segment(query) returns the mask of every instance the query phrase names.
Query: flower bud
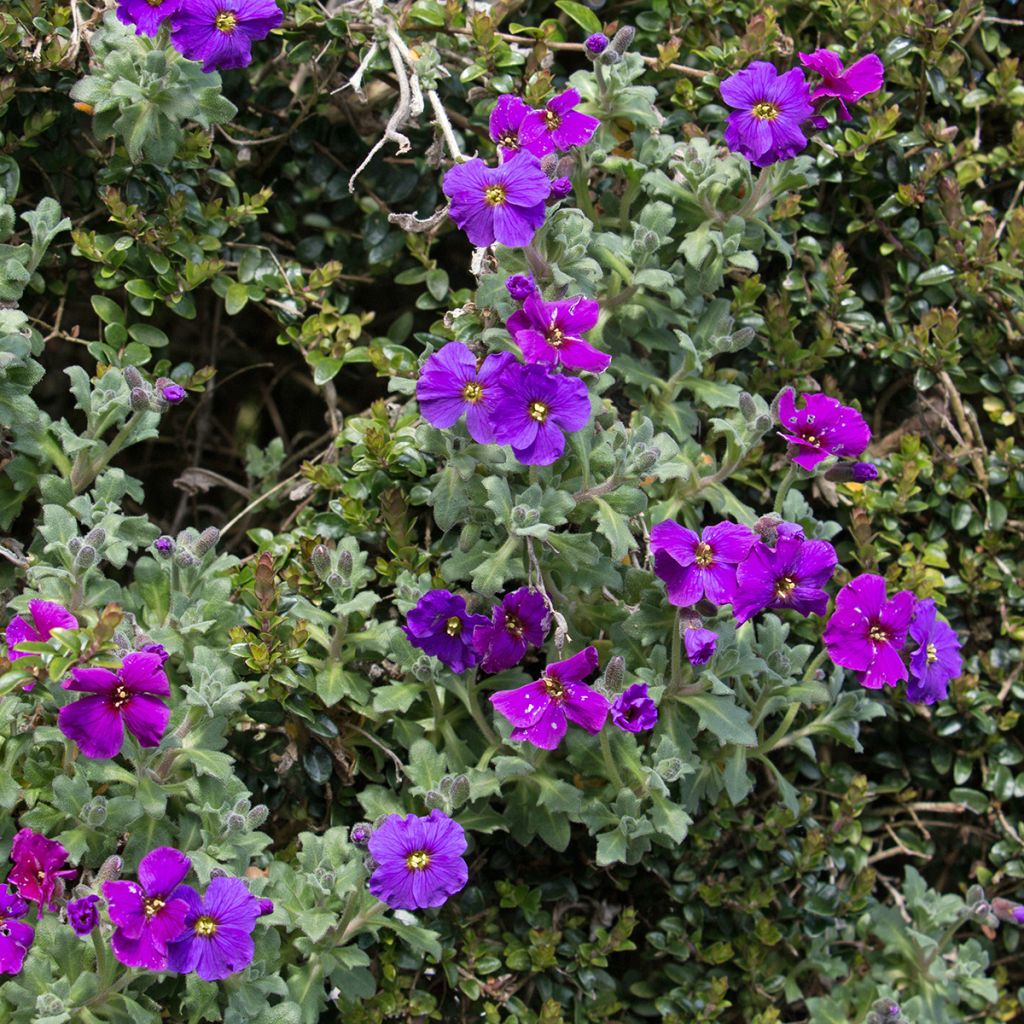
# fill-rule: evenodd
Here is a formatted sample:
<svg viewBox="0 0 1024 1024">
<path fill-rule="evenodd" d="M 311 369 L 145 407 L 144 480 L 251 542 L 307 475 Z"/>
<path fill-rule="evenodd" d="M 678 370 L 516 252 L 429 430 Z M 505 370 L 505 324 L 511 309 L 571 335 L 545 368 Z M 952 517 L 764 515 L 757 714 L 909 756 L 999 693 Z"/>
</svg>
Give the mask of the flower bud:
<svg viewBox="0 0 1024 1024">
<path fill-rule="evenodd" d="M 154 543 L 154 547 L 159 554 L 165 558 L 169 557 L 175 551 L 175 541 L 170 537 L 165 535 L 158 537 Z"/>
<path fill-rule="evenodd" d="M 258 898 L 258 916 L 261 917 L 273 913 L 274 909 L 274 904 L 272 900 L 268 898 Z"/>
<path fill-rule="evenodd" d="M 176 383 L 172 383 L 162 387 L 161 392 L 163 399 L 171 405 L 177 405 L 184 401 L 187 396 L 185 389 Z"/>
<path fill-rule="evenodd" d="M 577 164 L 576 158 L 571 155 L 565 155 L 559 159 L 556 170 L 556 177 L 565 177 L 571 175 Z"/>
<path fill-rule="evenodd" d="M 178 548 L 173 555 L 174 563 L 180 568 L 191 568 L 199 565 L 199 559 L 189 551 L 184 548 Z"/>
<path fill-rule="evenodd" d="M 652 447 L 642 451 L 634 460 L 634 471 L 639 474 L 645 474 L 657 464 L 661 456 L 661 450 L 657 447 Z"/>
<path fill-rule="evenodd" d="M 625 663 L 625 659 L 619 655 L 615 655 L 609 661 L 604 674 L 604 683 L 605 687 L 609 693 L 618 693 L 621 688 L 624 677 Z"/>
<path fill-rule="evenodd" d="M 671 757 L 659 761 L 655 768 L 656 773 L 667 783 L 675 782 L 683 773 L 684 765 L 681 759 L 677 757 Z"/>
<path fill-rule="evenodd" d="M 123 368 L 122 373 L 125 381 L 130 389 L 145 388 L 145 381 L 138 369 L 133 366 L 128 366 Z"/>
<path fill-rule="evenodd" d="M 68 542 L 67 547 L 70 554 L 74 556 L 78 554 L 83 545 L 82 539 L 76 536 L 71 538 Z"/>
<path fill-rule="evenodd" d="M 836 465 L 827 470 L 824 475 L 826 479 L 837 482 L 846 482 L 865 483 L 877 479 L 879 474 L 876 466 L 870 462 L 844 462 Z"/>
<path fill-rule="evenodd" d="M 73 560 L 72 571 L 77 574 L 84 572 L 93 566 L 97 559 L 97 553 L 95 548 L 89 545 L 83 544 Z"/>
<path fill-rule="evenodd" d="M 752 425 L 753 429 L 760 435 L 767 433 L 773 425 L 773 421 L 769 415 L 761 413 L 755 418 Z"/>
<path fill-rule="evenodd" d="M 630 26 L 622 26 L 612 39 L 610 44 L 609 49 L 621 57 L 626 53 L 634 38 L 636 33 L 635 27 Z"/>
<path fill-rule="evenodd" d="M 246 821 L 244 816 L 235 812 L 231 812 L 226 816 L 224 822 L 226 833 L 235 833 L 245 831 Z"/>
<path fill-rule="evenodd" d="M 100 547 L 104 544 L 106 537 L 106 531 L 101 527 L 95 527 L 87 534 L 84 540 L 85 544 L 95 547 Z"/>
<path fill-rule="evenodd" d="M 105 860 L 98 871 L 96 878 L 96 882 L 115 880 L 120 876 L 123 865 L 123 861 L 121 857 L 116 855 L 112 855 Z"/>
<path fill-rule="evenodd" d="M 331 590 L 337 590 L 342 588 L 345 582 L 341 576 L 341 575 L 336 572 L 330 572 L 324 581 Z"/>
<path fill-rule="evenodd" d="M 559 177 L 552 180 L 550 197 L 554 200 L 559 200 L 564 198 L 572 192 L 573 188 L 570 177 Z"/>
<path fill-rule="evenodd" d="M 441 788 L 446 794 L 453 810 L 466 802 L 470 796 L 470 784 L 466 775 L 460 774 L 449 776 L 442 780 Z"/>
<path fill-rule="evenodd" d="M 332 570 L 330 551 L 324 544 L 318 544 L 313 549 L 311 556 L 312 565 L 316 574 L 321 580 L 325 580 Z"/>
<path fill-rule="evenodd" d="M 346 550 L 342 550 L 338 557 L 338 571 L 345 581 L 349 579 L 351 575 L 353 567 L 353 558 L 352 553 Z"/>
<path fill-rule="evenodd" d="M 37 996 L 35 1005 L 36 1015 L 36 1019 L 41 1019 L 45 1017 L 66 1017 L 65 1008 L 65 1004 L 58 996 L 51 992 L 45 992 Z"/>
<path fill-rule="evenodd" d="M 129 398 L 131 409 L 137 412 L 148 411 L 152 409 L 151 397 L 149 391 L 141 387 L 131 389 Z"/>
<path fill-rule="evenodd" d="M 584 44 L 586 52 L 590 55 L 597 56 L 604 52 L 608 47 L 610 40 L 604 33 L 599 32 L 591 35 L 586 39 Z"/>
<path fill-rule="evenodd" d="M 245 817 L 245 823 L 251 828 L 259 828 L 270 816 L 270 808 L 265 804 L 257 804 Z"/>
<path fill-rule="evenodd" d="M 365 847 L 368 843 L 373 831 L 372 826 L 368 823 L 364 822 L 360 822 L 352 826 L 349 835 L 349 841 L 354 845 L 358 847 Z"/>
<path fill-rule="evenodd" d="M 104 796 L 98 795 L 85 803 L 80 809 L 79 817 L 83 824 L 92 829 L 98 829 L 104 824 L 107 818 L 107 801 Z"/>
<path fill-rule="evenodd" d="M 557 169 L 558 158 L 554 153 L 550 153 L 543 156 L 540 161 L 540 165 L 542 170 L 549 178 L 553 176 Z"/>
<path fill-rule="evenodd" d="M 215 527 L 210 527 L 203 531 L 194 546 L 195 554 L 201 556 L 212 550 L 220 535 L 219 529 Z"/>
<path fill-rule="evenodd" d="M 424 803 L 428 809 L 445 809 L 447 802 L 443 793 L 437 790 L 431 789 L 424 795 Z"/>
<path fill-rule="evenodd" d="M 505 282 L 506 289 L 511 297 L 518 302 L 522 302 L 535 292 L 536 286 L 532 275 L 528 274 L 514 274 L 507 278 Z"/>
</svg>

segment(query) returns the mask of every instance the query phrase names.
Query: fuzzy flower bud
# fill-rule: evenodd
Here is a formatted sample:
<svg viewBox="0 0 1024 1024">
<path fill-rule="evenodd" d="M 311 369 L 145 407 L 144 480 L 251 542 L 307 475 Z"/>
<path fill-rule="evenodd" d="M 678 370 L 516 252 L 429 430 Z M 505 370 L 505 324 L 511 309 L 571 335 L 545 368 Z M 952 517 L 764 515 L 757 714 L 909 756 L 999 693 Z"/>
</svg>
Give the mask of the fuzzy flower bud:
<svg viewBox="0 0 1024 1024">
<path fill-rule="evenodd" d="M 348 580 L 351 575 L 353 567 L 353 556 L 348 550 L 342 550 L 338 557 L 338 570 L 344 580 Z"/>
<path fill-rule="evenodd" d="M 683 773 L 684 765 L 681 759 L 677 757 L 673 757 L 659 761 L 655 768 L 656 773 L 667 783 L 675 782 Z"/>
<path fill-rule="evenodd" d="M 103 545 L 106 539 L 106 531 L 101 527 L 95 527 L 87 534 L 84 540 L 85 544 L 95 547 L 99 547 Z"/>
<path fill-rule="evenodd" d="M 120 876 L 123 865 L 123 861 L 121 857 L 116 855 L 112 855 L 103 862 L 96 877 L 96 882 L 115 880 Z"/>
<path fill-rule="evenodd" d="M 331 590 L 336 590 L 342 588 L 344 585 L 344 581 L 340 574 L 336 572 L 330 572 L 324 581 Z"/>
<path fill-rule="evenodd" d="M 200 556 L 204 555 L 212 549 L 216 543 L 220 535 L 220 531 L 215 527 L 210 527 L 203 531 L 195 543 L 194 548 L 195 553 Z"/>
<path fill-rule="evenodd" d="M 846 482 L 865 483 L 877 479 L 879 474 L 876 466 L 869 462 L 847 462 L 835 465 L 826 471 L 824 475 L 826 479 L 836 482 Z"/>
<path fill-rule="evenodd" d="M 68 550 L 71 555 L 76 556 L 84 545 L 82 539 L 76 536 L 71 538 L 68 542 L 67 547 Z"/>
<path fill-rule="evenodd" d="M 352 826 L 349 836 L 350 843 L 358 847 L 366 847 L 372 834 L 372 827 L 369 823 L 361 822 Z"/>
<path fill-rule="evenodd" d="M 83 804 L 79 812 L 79 819 L 89 828 L 96 829 L 101 828 L 107 818 L 107 799 L 100 794 Z"/>
<path fill-rule="evenodd" d="M 311 554 L 311 559 L 314 570 L 319 578 L 323 581 L 329 575 L 332 569 L 330 551 L 324 544 L 318 544 L 314 548 Z"/>
<path fill-rule="evenodd" d="M 183 548 L 178 548 L 173 555 L 174 563 L 180 568 L 192 568 L 199 565 L 199 559 L 191 552 Z"/>
<path fill-rule="evenodd" d="M 267 806 L 262 804 L 257 804 L 248 811 L 246 815 L 246 824 L 251 829 L 257 829 L 263 825 L 269 816 L 269 810 Z"/>
<path fill-rule="evenodd" d="M 629 26 L 622 26 L 612 39 L 609 48 L 621 57 L 626 53 L 634 38 L 636 33 L 635 27 Z"/>
<path fill-rule="evenodd" d="M 573 189 L 572 183 L 569 177 L 558 177 L 553 180 L 551 184 L 551 189 L 550 198 L 555 201 L 563 199 L 571 193 Z"/>
<path fill-rule="evenodd" d="M 542 170 L 548 177 L 552 177 L 557 172 L 558 158 L 554 153 L 549 153 L 540 159 L 540 165 Z"/>
<path fill-rule="evenodd" d="M 604 686 L 609 693 L 618 693 L 621 687 L 624 678 L 625 664 L 625 659 L 619 655 L 615 655 L 609 661 L 604 674 Z"/>
<path fill-rule="evenodd" d="M 738 405 L 742 416 L 750 423 L 757 415 L 757 408 L 753 398 L 749 393 L 744 391 L 739 394 Z"/>
<path fill-rule="evenodd" d="M 165 557 L 169 557 L 174 552 L 175 546 L 175 541 L 170 537 L 165 535 L 157 538 L 154 544 L 156 551 Z"/>
<path fill-rule="evenodd" d="M 75 556 L 72 567 L 72 571 L 77 574 L 84 572 L 93 566 L 97 559 L 97 553 L 95 548 L 90 545 L 84 544 Z"/>
<path fill-rule="evenodd" d="M 431 789 L 424 796 L 424 803 L 428 809 L 445 809 L 447 801 L 443 793 L 437 790 Z"/>
<path fill-rule="evenodd" d="M 655 466 L 660 458 L 661 454 L 661 450 L 657 447 L 652 447 L 642 451 L 634 460 L 634 471 L 639 474 L 645 474 Z"/>
<path fill-rule="evenodd" d="M 131 389 L 129 399 L 132 410 L 137 412 L 146 411 L 150 411 L 152 408 L 151 396 L 147 389 L 140 387 Z"/>
<path fill-rule="evenodd" d="M 226 833 L 235 833 L 244 831 L 246 825 L 246 821 L 243 815 L 232 812 L 226 815 L 224 822 Z"/>
<path fill-rule="evenodd" d="M 138 369 L 133 366 L 128 366 L 122 369 L 123 376 L 130 389 L 145 388 L 145 381 Z"/>
</svg>

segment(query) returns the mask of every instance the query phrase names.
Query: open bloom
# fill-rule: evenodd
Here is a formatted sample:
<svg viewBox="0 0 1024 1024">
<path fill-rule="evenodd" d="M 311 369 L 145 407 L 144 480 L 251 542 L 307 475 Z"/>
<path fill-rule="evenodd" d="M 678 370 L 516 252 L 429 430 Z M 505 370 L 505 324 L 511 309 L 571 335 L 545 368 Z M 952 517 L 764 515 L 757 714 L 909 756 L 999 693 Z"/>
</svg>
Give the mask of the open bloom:
<svg viewBox="0 0 1024 1024">
<path fill-rule="evenodd" d="M 118 0 L 117 17 L 124 25 L 135 26 L 136 35 L 156 36 L 164 20 L 176 13 L 184 0 Z"/>
<path fill-rule="evenodd" d="M 377 865 L 369 880 L 369 889 L 372 894 L 393 909 L 410 910 L 441 906 L 450 897 L 464 888 L 468 880 L 468 868 L 463 856 L 467 844 L 463 827 L 436 808 L 427 816 L 391 814 L 373 833 L 368 842 L 369 853 Z"/>
<path fill-rule="evenodd" d="M 897 681 L 907 679 L 907 669 L 899 653 L 905 643 L 914 607 L 914 595 L 909 591 L 900 591 L 887 600 L 885 580 L 878 574 L 862 574 L 845 585 L 837 595 L 835 609 L 822 635 L 829 655 L 836 664 L 860 672 L 859 680 L 863 686 L 874 689 L 887 685 L 895 686 Z"/>
<path fill-rule="evenodd" d="M 866 95 L 880 89 L 884 81 L 884 67 L 880 58 L 872 53 L 863 57 L 846 69 L 838 55 L 828 49 L 819 49 L 810 54 L 799 52 L 800 61 L 807 67 L 821 75 L 823 80 L 811 93 L 811 101 L 817 103 L 830 97 L 836 97 L 839 118 L 847 122 L 851 118 L 847 105 L 858 101 Z"/>
<path fill-rule="evenodd" d="M 491 139 L 498 144 L 505 159 L 509 159 L 522 150 L 530 151 L 539 157 L 548 152 L 543 143 L 537 144 L 543 132 L 543 126 L 535 119 L 528 116 L 537 112 L 521 99 L 510 94 L 500 96 L 490 115 L 489 130 Z"/>
<path fill-rule="evenodd" d="M 167 965 L 167 944 L 183 932 L 190 904 L 173 894 L 188 872 L 192 862 L 187 856 L 174 848 L 158 847 L 142 858 L 138 870 L 138 882 L 117 880 L 103 882 L 103 893 L 107 902 L 110 920 L 116 927 L 111 939 L 112 948 L 117 959 L 123 964 L 155 971 L 164 970 Z"/>
<path fill-rule="evenodd" d="M 5 884 L 0 890 L 0 974 L 16 974 L 20 972 L 26 955 L 34 940 L 34 928 L 17 920 L 27 912 L 27 905 L 24 900 L 9 891 Z"/>
<path fill-rule="evenodd" d="M 183 900 L 187 907 L 183 931 L 167 943 L 167 969 L 181 973 L 195 972 L 203 981 L 218 981 L 245 969 L 253 960 L 255 949 L 251 935 L 261 911 L 261 901 L 250 892 L 241 878 L 215 877 L 210 882 L 202 898 L 190 885 L 180 885 L 173 893 L 174 900 Z"/>
<path fill-rule="evenodd" d="M 613 724 L 623 731 L 634 733 L 651 729 L 656 725 L 658 718 L 657 706 L 648 695 L 648 684 L 636 683 L 628 687 L 623 693 L 619 694 L 611 706 L 610 713 Z"/>
<path fill-rule="evenodd" d="M 170 688 L 159 654 L 135 652 L 125 656 L 122 666 L 115 672 L 102 668 L 73 668 L 71 678 L 62 684 L 65 689 L 93 694 L 61 708 L 58 717 L 59 727 L 65 735 L 76 742 L 84 755 L 93 758 L 112 758 L 118 754 L 123 744 L 125 727 L 143 747 L 159 746 L 168 723 L 171 710 L 158 698 L 170 696 Z"/>
<path fill-rule="evenodd" d="M 592 137 L 600 125 L 599 119 L 579 112 L 574 109 L 581 101 L 580 93 L 571 88 L 550 99 L 543 110 L 530 113 L 523 121 L 523 133 L 529 133 L 532 151 L 540 156 L 558 150 L 567 150 L 572 147 L 585 145 Z"/>
<path fill-rule="evenodd" d="M 406 621 L 402 628 L 413 645 L 438 659 L 454 672 L 460 673 L 475 665 L 478 659 L 472 645 L 473 632 L 476 627 L 488 623 L 486 616 L 468 613 L 464 598 L 445 589 L 435 589 L 424 594 L 415 607 L 409 611 Z"/>
<path fill-rule="evenodd" d="M 911 638 L 919 645 L 910 657 L 910 671 L 912 678 L 907 687 L 907 699 L 915 703 L 931 704 L 948 697 L 948 683 L 962 673 L 962 661 L 960 653 L 960 643 L 956 633 L 948 623 L 937 618 L 937 609 L 934 600 L 924 599 L 916 602 L 914 609 L 914 618 L 909 630 Z"/>
<path fill-rule="evenodd" d="M 18 650 L 18 645 L 23 642 L 44 642 L 49 639 L 55 629 L 75 629 L 79 625 L 75 616 L 58 603 L 36 599 L 29 601 L 29 616 L 31 622 L 19 615 L 14 616 L 6 628 L 5 638 L 8 646 L 7 658 L 11 661 L 28 656 L 30 652 Z"/>
<path fill-rule="evenodd" d="M 549 628 L 550 616 L 547 603 L 540 592 L 527 588 L 520 588 L 506 596 L 492 611 L 491 621 L 475 627 L 472 639 L 474 649 L 481 658 L 481 667 L 485 672 L 496 673 L 512 667 L 521 661 L 529 645 L 541 646 Z"/>
<path fill-rule="evenodd" d="M 811 614 L 823 615 L 827 609 L 828 595 L 822 586 L 832 577 L 838 561 L 834 547 L 828 541 L 779 536 L 774 548 L 764 543 L 755 544 L 746 559 L 738 566 L 736 578 L 736 598 L 733 605 L 736 621 L 742 624 L 762 610 L 770 608 L 791 608 L 806 617 Z"/>
<path fill-rule="evenodd" d="M 756 166 L 765 166 L 791 158 L 806 148 L 807 140 L 799 126 L 813 114 L 809 91 L 802 69 L 794 69 L 779 76 L 774 66 L 767 62 L 756 61 L 722 82 L 720 89 L 722 97 L 734 111 L 729 115 L 725 138 L 728 148 L 744 156 Z"/>
<path fill-rule="evenodd" d="M 478 158 L 454 166 L 444 175 L 443 190 L 451 200 L 449 215 L 466 234 L 473 246 L 487 246 L 497 242 L 510 247 L 528 246 L 545 217 L 545 202 L 550 192 L 550 181 L 533 154 L 523 151 L 496 168 L 491 168 Z"/>
<path fill-rule="evenodd" d="M 253 42 L 261 40 L 282 23 L 283 15 L 274 0 L 183 0 L 172 19 L 172 44 L 188 59 L 203 62 L 203 72 L 210 72 L 220 69 L 240 68 L 249 65 L 252 59 L 251 48 Z"/>
<path fill-rule="evenodd" d="M 590 646 L 569 659 L 548 665 L 541 679 L 519 688 L 495 693 L 489 698 L 495 709 L 511 722 L 514 728 L 510 735 L 512 741 L 527 741 L 540 748 L 551 750 L 557 748 L 565 734 L 568 721 L 572 721 L 592 735 L 599 733 L 609 713 L 609 703 L 603 695 L 584 684 L 582 680 L 595 671 L 599 662 L 596 647 Z"/>
<path fill-rule="evenodd" d="M 651 532 L 651 547 L 655 555 L 655 574 L 665 582 L 670 603 L 682 607 L 696 604 L 703 596 L 717 606 L 733 602 L 736 588 L 736 567 L 746 556 L 757 539 L 756 535 L 745 525 L 724 522 L 704 528 L 700 536 L 671 519 L 655 525 Z"/>
<path fill-rule="evenodd" d="M 710 630 L 700 627 L 690 627 L 686 629 L 683 639 L 684 646 L 688 659 L 693 665 L 698 666 L 706 664 L 714 654 L 717 646 L 717 634 Z"/>
<path fill-rule="evenodd" d="M 516 458 L 525 465 L 550 465 L 561 456 L 565 447 L 565 432 L 574 432 L 583 428 L 590 419 L 590 401 L 588 389 L 581 380 L 552 373 L 546 366 L 538 364 L 524 365 L 512 364 L 499 382 L 500 394 L 493 413 L 494 438 L 497 443 L 510 445 Z"/>
<path fill-rule="evenodd" d="M 67 912 L 68 922 L 77 936 L 84 936 L 90 934 L 98 925 L 100 920 L 98 907 L 99 897 L 93 893 L 84 897 L 70 901 L 67 905 Z"/>
<path fill-rule="evenodd" d="M 51 910 L 56 909 L 53 899 L 62 878 L 76 874 L 74 869 L 60 870 L 67 859 L 67 851 L 62 844 L 24 827 L 14 836 L 11 853 L 13 864 L 7 880 L 16 887 L 20 898 L 37 902 L 37 917 L 42 918 L 44 908 Z"/>
<path fill-rule="evenodd" d="M 498 396 L 497 381 L 514 358 L 509 351 L 488 355 L 478 370 L 476 359 L 469 348 L 461 342 L 450 342 L 428 358 L 421 372 L 415 393 L 423 417 L 435 427 L 450 428 L 465 414 L 467 430 L 477 443 L 489 443 L 493 441 L 491 417 Z"/>
<path fill-rule="evenodd" d="M 582 339 L 581 335 L 595 326 L 598 320 L 600 309 L 598 302 L 581 296 L 547 303 L 535 292 L 524 300 L 523 307 L 511 315 L 507 322 L 508 329 L 521 349 L 527 362 L 558 364 L 568 368 L 600 373 L 610 364 L 611 356 L 598 350 Z"/>
<path fill-rule="evenodd" d="M 865 450 L 871 439 L 871 432 L 861 414 L 855 409 L 841 404 L 838 400 L 822 394 L 809 394 L 804 396 L 803 409 L 796 409 L 794 392 L 788 388 L 781 394 L 778 405 L 778 415 L 782 429 L 779 434 L 793 446 L 792 461 L 810 472 L 828 456 L 857 457 Z"/>
</svg>

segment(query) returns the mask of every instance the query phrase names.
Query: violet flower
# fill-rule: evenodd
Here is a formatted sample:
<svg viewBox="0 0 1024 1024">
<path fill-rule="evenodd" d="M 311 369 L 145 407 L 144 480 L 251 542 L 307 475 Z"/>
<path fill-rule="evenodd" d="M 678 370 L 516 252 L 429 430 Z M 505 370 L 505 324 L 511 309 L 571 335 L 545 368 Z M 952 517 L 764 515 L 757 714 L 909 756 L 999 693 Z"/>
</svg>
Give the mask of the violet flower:
<svg viewBox="0 0 1024 1024">
<path fill-rule="evenodd" d="M 481 659 L 481 668 L 487 673 L 497 673 L 512 667 L 521 661 L 529 645 L 541 646 L 550 626 L 550 614 L 546 600 L 540 592 L 527 588 L 520 588 L 506 596 L 493 608 L 490 622 L 475 627 L 472 639 L 474 649 Z"/>
<path fill-rule="evenodd" d="M 598 32 L 588 36 L 585 41 L 584 45 L 588 53 L 596 56 L 602 53 L 607 47 L 610 41 L 606 34 Z"/>
<path fill-rule="evenodd" d="M 612 357 L 587 343 L 581 336 L 596 325 L 600 314 L 600 307 L 598 301 L 579 296 L 565 300 L 546 302 L 536 292 L 526 298 L 522 308 L 508 317 L 507 326 L 528 363 L 546 363 L 601 374 L 608 366 Z"/>
<path fill-rule="evenodd" d="M 857 671 L 861 685 L 875 690 L 885 685 L 895 686 L 898 681 L 907 679 L 908 674 L 899 652 L 904 646 L 914 607 L 914 595 L 909 591 L 900 591 L 887 600 L 885 580 L 877 574 L 862 574 L 845 585 L 837 595 L 835 608 L 823 634 L 828 653 L 835 664 Z"/>
<path fill-rule="evenodd" d="M 910 673 L 912 678 L 907 687 L 907 699 L 914 703 L 932 704 L 948 697 L 948 683 L 960 675 L 963 667 L 960 652 L 960 643 L 956 633 L 948 623 L 937 618 L 937 607 L 933 599 L 923 599 L 917 601 L 914 607 L 914 618 L 909 630 L 910 636 L 918 645 L 910 657 Z"/>
<path fill-rule="evenodd" d="M 529 151 L 539 158 L 547 152 L 542 143 L 539 147 L 537 141 L 543 133 L 543 126 L 535 120 L 528 117 L 537 112 L 517 96 L 507 94 L 500 96 L 489 117 L 489 131 L 491 139 L 499 145 L 502 156 L 506 161 L 521 151 Z"/>
<path fill-rule="evenodd" d="M 187 59 L 203 62 L 203 72 L 245 67 L 252 61 L 251 43 L 261 40 L 282 23 L 283 15 L 274 0 L 182 0 L 180 7 L 172 16 L 172 44 Z"/>
<path fill-rule="evenodd" d="M 54 894 L 62 889 L 62 878 L 72 876 L 76 873 L 74 869 L 60 870 L 68 857 L 66 848 L 62 844 L 28 828 L 22 828 L 13 838 L 11 856 L 13 863 L 7 881 L 14 885 L 20 897 L 37 903 L 37 918 L 42 918 L 44 909 L 55 910 Z"/>
<path fill-rule="evenodd" d="M 29 615 L 31 622 L 19 615 L 14 616 L 6 628 L 5 637 L 8 648 L 7 658 L 13 662 L 19 658 L 30 656 L 30 652 L 18 650 L 18 645 L 23 642 L 45 642 L 51 637 L 55 629 L 76 629 L 79 624 L 75 616 L 58 603 L 37 599 L 29 600 Z"/>
<path fill-rule="evenodd" d="M 27 912 L 27 905 L 24 900 L 9 891 L 5 884 L 0 890 L 0 974 L 16 975 L 21 971 L 25 957 L 34 940 L 34 927 L 17 920 Z"/>
<path fill-rule="evenodd" d="M 526 274 L 515 274 L 508 277 L 505 282 L 505 286 L 511 298 L 521 303 L 536 291 L 536 284 L 531 274 Z"/>
<path fill-rule="evenodd" d="M 515 726 L 510 735 L 511 742 L 527 741 L 542 749 L 555 750 L 565 735 L 568 720 L 574 722 L 592 735 L 599 733 L 609 713 L 609 702 L 602 694 L 584 684 L 582 680 L 595 671 L 598 665 L 598 654 L 595 647 L 591 646 L 568 659 L 548 665 L 541 679 L 521 687 L 492 694 L 489 699 L 496 710 Z"/>
<path fill-rule="evenodd" d="M 683 638 L 684 646 L 688 659 L 693 665 L 698 666 L 706 664 L 714 654 L 717 646 L 717 634 L 710 630 L 700 627 L 690 627 L 685 630 Z"/>
<path fill-rule="evenodd" d="M 571 179 L 567 176 L 562 176 L 552 180 L 551 185 L 551 194 L 550 199 L 556 201 L 564 198 L 570 194 L 573 190 L 573 185 Z"/>
<path fill-rule="evenodd" d="M 705 527 L 700 536 L 671 519 L 655 525 L 651 532 L 651 549 L 655 555 L 655 574 L 665 582 L 670 603 L 682 607 L 692 606 L 704 597 L 716 605 L 730 604 L 735 598 L 737 564 L 743 561 L 757 540 L 756 534 L 744 525 L 727 522 Z"/>
<path fill-rule="evenodd" d="M 800 62 L 823 77 L 823 81 L 811 92 L 811 100 L 816 103 L 830 97 L 836 97 L 839 118 L 844 121 L 852 120 L 847 105 L 858 101 L 866 95 L 879 90 L 884 82 L 884 66 L 880 58 L 872 53 L 866 55 L 844 70 L 843 62 L 836 53 L 826 49 L 819 49 L 810 54 L 799 52 Z"/>
<path fill-rule="evenodd" d="M 99 897 L 93 893 L 84 897 L 68 902 L 66 909 L 67 911 L 68 922 L 75 934 L 81 937 L 90 934 L 99 924 L 100 919 L 98 907 Z"/>
<path fill-rule="evenodd" d="M 599 119 L 579 112 L 574 109 L 581 101 L 580 93 L 571 88 L 550 99 L 544 109 L 530 113 L 523 121 L 523 132 L 528 133 L 531 140 L 531 150 L 540 157 L 557 149 L 565 150 L 588 143 L 600 125 Z M 536 129 L 537 136 L 532 135 Z"/>
<path fill-rule="evenodd" d="M 135 26 L 135 35 L 156 36 L 164 20 L 176 13 L 182 5 L 183 0 L 118 0 L 116 15 L 119 21 L 128 26 Z"/>
<path fill-rule="evenodd" d="M 171 383 L 163 387 L 161 392 L 165 401 L 172 405 L 179 404 L 185 400 L 187 396 L 186 390 L 181 386 L 175 383 Z"/>
<path fill-rule="evenodd" d="M 732 606 L 737 623 L 744 623 L 762 610 L 790 608 L 806 617 L 811 614 L 824 615 L 830 598 L 822 586 L 833 576 L 838 560 L 834 547 L 828 541 L 779 536 L 774 549 L 763 543 L 754 545 L 746 559 L 738 566 L 736 578 L 736 598 Z"/>
<path fill-rule="evenodd" d="M 804 396 L 804 408 L 796 409 L 794 391 L 788 387 L 781 393 L 778 404 L 778 415 L 782 429 L 779 434 L 793 446 L 796 453 L 791 456 L 793 462 L 810 472 L 828 456 L 857 457 L 865 450 L 871 439 L 871 432 L 862 415 L 855 409 L 841 404 L 838 400 L 822 394 L 809 394 Z"/>
<path fill-rule="evenodd" d="M 475 627 L 488 623 L 486 616 L 467 612 L 465 599 L 445 589 L 434 589 L 423 595 L 415 607 L 408 612 L 406 622 L 402 628 L 412 645 L 437 658 L 453 672 L 460 673 L 474 666 L 478 659 L 472 645 L 472 638 Z"/>
<path fill-rule="evenodd" d="M 657 706 L 648 695 L 648 684 L 638 683 L 629 686 L 623 693 L 619 694 L 611 706 L 610 714 L 613 724 L 623 731 L 634 733 L 650 730 L 656 725 L 658 718 Z"/>
<path fill-rule="evenodd" d="M 463 827 L 436 808 L 427 816 L 391 814 L 375 829 L 368 843 L 369 853 L 377 865 L 369 880 L 369 889 L 372 895 L 394 909 L 410 910 L 441 906 L 453 895 L 464 888 L 468 880 L 468 867 L 463 857 L 467 844 Z"/>
</svg>

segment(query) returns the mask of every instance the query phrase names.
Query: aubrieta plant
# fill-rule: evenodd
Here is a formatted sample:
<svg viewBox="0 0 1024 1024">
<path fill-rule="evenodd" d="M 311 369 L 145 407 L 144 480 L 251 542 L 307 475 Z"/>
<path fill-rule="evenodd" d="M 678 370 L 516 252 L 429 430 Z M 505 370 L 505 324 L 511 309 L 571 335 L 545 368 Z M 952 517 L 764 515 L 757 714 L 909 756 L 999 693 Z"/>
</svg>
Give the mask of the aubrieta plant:
<svg viewBox="0 0 1024 1024">
<path fill-rule="evenodd" d="M 1007 1021 L 1024 1012 L 1024 977 L 1014 965 L 1024 919 L 1019 722 L 1023 593 L 1009 534 L 1019 534 L 1024 458 L 1015 439 L 1021 338 L 1021 90 L 1007 20 L 970 8 L 822 5 L 812 25 L 797 6 L 535 2 L 511 5 L 260 0 L 109 0 L 105 8 L 20 0 L 0 20 L 0 534 L 0 975 L 0 1022 L 78 1024 L 431 1020 L 521 1024 Z"/>
</svg>

